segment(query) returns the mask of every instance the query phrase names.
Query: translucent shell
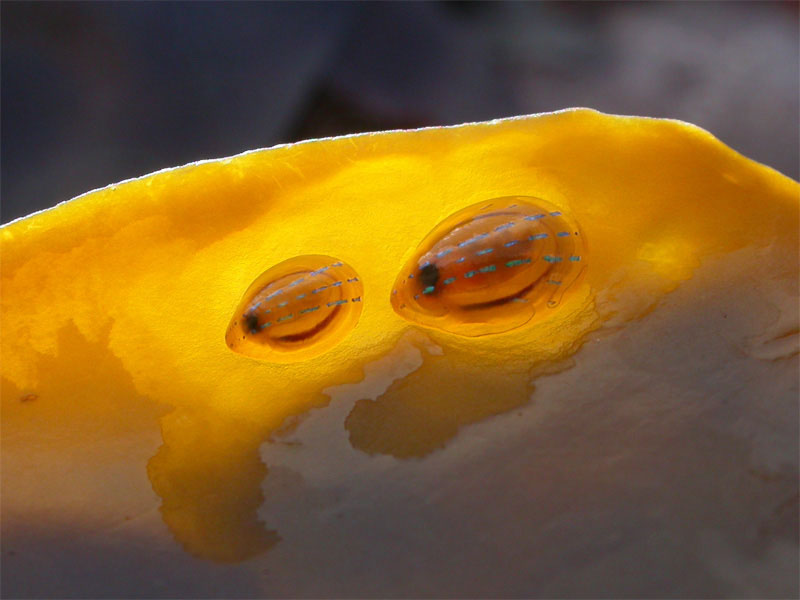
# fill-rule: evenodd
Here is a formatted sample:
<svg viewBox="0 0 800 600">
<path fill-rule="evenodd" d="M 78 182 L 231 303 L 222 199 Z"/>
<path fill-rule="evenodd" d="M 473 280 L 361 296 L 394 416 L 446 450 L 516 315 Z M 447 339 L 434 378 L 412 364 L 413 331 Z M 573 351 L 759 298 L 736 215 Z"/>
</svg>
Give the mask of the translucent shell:
<svg viewBox="0 0 800 600">
<path fill-rule="evenodd" d="M 348 265 L 332 257 L 321 255 L 304 255 L 287 260 L 272 267 L 257 278 L 246 291 L 227 329 L 226 343 L 233 351 L 250 357 L 278 363 L 290 363 L 315 357 L 335 346 L 354 328 L 361 314 L 363 287 L 355 271 Z"/>
<path fill-rule="evenodd" d="M 397 278 L 391 294 L 391 304 L 399 315 L 416 324 L 466 336 L 477 336 L 508 331 L 529 322 L 535 315 L 542 316 L 559 305 L 581 276 L 586 266 L 585 243 L 579 227 L 569 216 L 539 198 L 520 196 L 493 199 L 470 206 L 448 217 L 426 236 Z"/>
</svg>

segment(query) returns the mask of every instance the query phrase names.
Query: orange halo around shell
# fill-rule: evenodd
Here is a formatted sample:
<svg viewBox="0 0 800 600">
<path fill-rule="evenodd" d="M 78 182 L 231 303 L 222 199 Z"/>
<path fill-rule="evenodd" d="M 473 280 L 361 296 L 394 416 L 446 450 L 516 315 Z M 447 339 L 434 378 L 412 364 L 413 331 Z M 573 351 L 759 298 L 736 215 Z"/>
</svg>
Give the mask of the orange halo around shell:
<svg viewBox="0 0 800 600">
<path fill-rule="evenodd" d="M 361 313 L 363 286 L 356 272 L 348 265 L 332 257 L 321 255 L 305 255 L 283 261 L 264 272 L 248 288 L 239 304 L 227 329 L 226 342 L 229 348 L 238 353 L 254 358 L 280 363 L 296 362 L 320 355 L 340 342 L 355 326 Z"/>
<path fill-rule="evenodd" d="M 416 324 L 465 336 L 477 336 L 508 331 L 529 322 L 534 316 L 547 314 L 546 309 L 556 308 L 586 269 L 585 241 L 578 226 L 567 214 L 536 197 L 511 196 L 488 200 L 468 207 L 448 217 L 426 236 L 398 276 L 391 294 L 391 305 L 399 315 Z"/>
</svg>

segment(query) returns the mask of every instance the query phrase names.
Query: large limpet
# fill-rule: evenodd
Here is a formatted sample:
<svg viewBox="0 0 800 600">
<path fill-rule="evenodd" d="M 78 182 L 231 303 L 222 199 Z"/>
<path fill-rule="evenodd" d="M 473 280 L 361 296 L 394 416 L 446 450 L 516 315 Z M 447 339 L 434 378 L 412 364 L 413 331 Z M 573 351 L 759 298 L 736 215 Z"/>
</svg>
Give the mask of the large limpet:
<svg viewBox="0 0 800 600">
<path fill-rule="evenodd" d="M 422 241 L 397 278 L 391 294 L 391 305 L 399 315 L 416 324 L 466 336 L 475 336 L 504 332 L 528 323 L 536 315 L 541 316 L 560 305 L 565 295 L 580 277 L 586 266 L 585 244 L 577 223 L 559 209 L 538 198 L 521 196 L 491 199 L 468 207 L 450 216 L 433 229 Z"/>
</svg>

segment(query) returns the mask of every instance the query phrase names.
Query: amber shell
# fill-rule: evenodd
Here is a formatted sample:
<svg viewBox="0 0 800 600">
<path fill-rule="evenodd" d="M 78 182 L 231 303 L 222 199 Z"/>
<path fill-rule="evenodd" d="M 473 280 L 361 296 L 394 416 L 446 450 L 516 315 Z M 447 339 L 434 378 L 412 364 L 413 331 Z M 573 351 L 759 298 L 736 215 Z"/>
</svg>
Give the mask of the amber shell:
<svg viewBox="0 0 800 600">
<path fill-rule="evenodd" d="M 513 196 L 492 199 L 466 207 L 442 221 L 421 242 L 398 276 L 391 292 L 391 303 L 396 313 L 415 324 L 465 336 L 476 336 L 506 332 L 531 322 L 534 317 L 542 318 L 561 305 L 566 295 L 574 290 L 586 267 L 586 244 L 578 224 L 563 210 L 539 198 L 524 196 Z"/>
<path fill-rule="evenodd" d="M 273 362 L 286 363 L 309 359 L 328 351 L 340 342 L 356 325 L 361 313 L 363 286 L 354 269 L 336 258 L 322 255 L 303 255 L 286 260 L 265 271 L 248 287 L 234 313 L 226 332 L 226 343 L 231 350 L 250 357 Z"/>
</svg>

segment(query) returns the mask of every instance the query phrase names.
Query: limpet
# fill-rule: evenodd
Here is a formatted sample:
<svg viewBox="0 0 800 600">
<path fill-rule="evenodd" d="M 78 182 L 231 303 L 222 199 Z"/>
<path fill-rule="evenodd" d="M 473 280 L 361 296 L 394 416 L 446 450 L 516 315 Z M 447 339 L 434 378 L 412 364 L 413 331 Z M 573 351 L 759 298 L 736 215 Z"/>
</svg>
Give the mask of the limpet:
<svg viewBox="0 0 800 600">
<path fill-rule="evenodd" d="M 390 297 L 392 306 L 399 315 L 416 324 L 465 336 L 476 336 L 505 332 L 528 323 L 535 315 L 542 316 L 559 306 L 587 267 L 585 243 L 578 224 L 563 211 L 538 197 L 512 196 L 491 199 L 460 210 L 437 225 L 421 242 L 396 279 Z"/>
<path fill-rule="evenodd" d="M 285 363 L 308 359 L 321 354 L 339 343 L 355 326 L 360 316 L 363 302 L 363 285 L 354 269 L 338 259 L 322 255 L 303 255 L 286 260 L 272 267 L 260 275 L 248 288 L 234 313 L 226 333 L 226 343 L 231 350 L 250 357 L 274 362 Z"/>
</svg>

